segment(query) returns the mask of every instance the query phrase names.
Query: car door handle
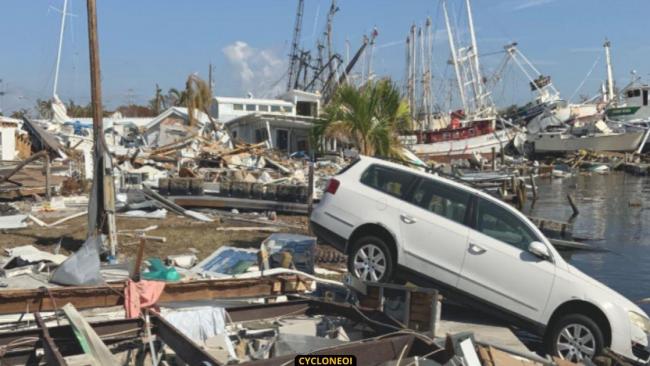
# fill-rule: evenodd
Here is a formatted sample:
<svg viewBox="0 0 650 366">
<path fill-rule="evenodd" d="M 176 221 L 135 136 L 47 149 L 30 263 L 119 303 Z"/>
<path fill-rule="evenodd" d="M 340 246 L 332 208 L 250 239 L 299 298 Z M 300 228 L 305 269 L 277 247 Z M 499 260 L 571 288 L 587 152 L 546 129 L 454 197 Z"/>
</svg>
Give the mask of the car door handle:
<svg viewBox="0 0 650 366">
<path fill-rule="evenodd" d="M 478 255 L 485 253 L 487 250 L 480 246 L 476 244 L 472 243 L 469 244 L 469 249 L 470 253 Z"/>
<path fill-rule="evenodd" d="M 412 224 L 417 222 L 418 221 L 414 218 L 410 216 L 405 214 L 401 214 L 400 217 L 400 218 L 404 223 L 408 224 Z"/>
</svg>

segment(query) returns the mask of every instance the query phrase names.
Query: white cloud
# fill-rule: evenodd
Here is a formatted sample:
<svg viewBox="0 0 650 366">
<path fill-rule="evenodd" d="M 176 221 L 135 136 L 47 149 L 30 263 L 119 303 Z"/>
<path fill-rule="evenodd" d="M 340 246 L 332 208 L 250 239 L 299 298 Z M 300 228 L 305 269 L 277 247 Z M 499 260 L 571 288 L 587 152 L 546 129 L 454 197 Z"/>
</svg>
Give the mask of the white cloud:
<svg viewBox="0 0 650 366">
<path fill-rule="evenodd" d="M 511 8 L 515 11 L 517 11 L 540 6 L 555 2 L 558 0 L 521 0 L 516 3 L 518 4 Z"/>
<path fill-rule="evenodd" d="M 283 91 L 284 84 L 280 82 L 283 78 L 287 68 L 286 61 L 280 58 L 274 50 L 270 49 L 257 49 L 252 47 L 243 41 L 237 41 L 225 47 L 222 50 L 228 61 L 235 71 L 234 75 L 242 93 L 251 92 L 257 96 L 275 96 Z"/>
</svg>

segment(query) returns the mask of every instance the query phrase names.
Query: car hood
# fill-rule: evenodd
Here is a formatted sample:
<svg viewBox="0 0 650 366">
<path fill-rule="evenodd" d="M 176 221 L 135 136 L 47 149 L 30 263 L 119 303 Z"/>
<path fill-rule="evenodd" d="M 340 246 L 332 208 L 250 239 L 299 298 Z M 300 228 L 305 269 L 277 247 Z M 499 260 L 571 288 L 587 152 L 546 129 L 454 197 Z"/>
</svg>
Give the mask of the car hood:
<svg viewBox="0 0 650 366">
<path fill-rule="evenodd" d="M 619 293 L 600 282 L 589 276 L 572 265 L 568 265 L 568 269 L 569 273 L 581 281 L 597 288 L 605 294 L 607 295 L 610 301 L 628 311 L 633 311 L 648 318 L 648 315 L 637 305 Z"/>
</svg>

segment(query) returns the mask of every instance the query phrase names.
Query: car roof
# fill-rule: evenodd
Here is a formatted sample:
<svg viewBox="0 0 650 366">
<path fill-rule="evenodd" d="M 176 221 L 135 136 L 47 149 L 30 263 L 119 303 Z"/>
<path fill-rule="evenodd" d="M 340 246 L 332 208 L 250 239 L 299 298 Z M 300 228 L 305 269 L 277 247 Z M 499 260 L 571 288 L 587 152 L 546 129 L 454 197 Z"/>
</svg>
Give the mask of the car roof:
<svg viewBox="0 0 650 366">
<path fill-rule="evenodd" d="M 359 155 L 359 158 L 363 161 L 368 161 L 371 163 L 378 164 L 397 169 L 424 177 L 433 179 L 451 185 L 456 188 L 461 189 L 469 193 L 476 195 L 489 201 L 495 203 L 512 211 L 519 213 L 506 203 L 483 191 L 471 187 L 465 184 L 446 178 L 434 173 L 424 172 L 401 164 L 378 158 L 363 155 Z M 520 214 L 524 217 L 526 215 Z"/>
<path fill-rule="evenodd" d="M 439 181 L 459 188 L 471 193 L 481 195 L 482 197 L 489 196 L 485 193 L 479 190 L 470 187 L 464 184 L 455 181 L 451 179 L 446 178 L 434 173 L 424 172 L 417 169 L 406 166 L 401 164 L 378 158 L 360 155 L 359 158 L 363 161 L 368 161 L 372 163 L 378 164 L 397 169 L 424 177 L 429 178 L 433 178 Z"/>
</svg>

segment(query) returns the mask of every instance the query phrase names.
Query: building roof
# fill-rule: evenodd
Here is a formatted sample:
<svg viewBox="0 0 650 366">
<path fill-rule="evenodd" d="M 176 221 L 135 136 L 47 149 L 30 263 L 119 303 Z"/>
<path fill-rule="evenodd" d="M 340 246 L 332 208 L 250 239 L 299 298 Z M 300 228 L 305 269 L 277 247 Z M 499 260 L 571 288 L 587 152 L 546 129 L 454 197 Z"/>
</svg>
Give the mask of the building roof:
<svg viewBox="0 0 650 366">
<path fill-rule="evenodd" d="M 169 108 L 153 119 L 146 125 L 145 129 L 150 129 L 154 127 L 161 122 L 166 118 L 173 115 L 181 116 L 183 118 L 188 118 L 188 109 L 184 107 L 173 107 Z M 196 121 L 201 125 L 203 125 L 210 122 L 208 115 L 202 112 L 197 110 L 195 114 Z"/>
<path fill-rule="evenodd" d="M 252 122 L 267 121 L 273 124 L 301 126 L 302 127 L 311 127 L 316 118 L 308 116 L 281 115 L 269 113 L 252 113 L 230 120 L 224 124 L 228 127 L 232 127 L 236 125 Z"/>
<path fill-rule="evenodd" d="M 17 126 L 21 124 L 22 122 L 21 120 L 4 116 L 0 116 L 0 123 L 5 124 L 14 124 Z"/>
<path fill-rule="evenodd" d="M 225 103 L 234 104 L 255 104 L 270 105 L 289 106 L 293 107 L 293 103 L 280 99 L 269 99 L 247 98 L 225 97 L 217 96 L 213 98 L 217 103 L 222 104 L 227 104 Z"/>
</svg>

